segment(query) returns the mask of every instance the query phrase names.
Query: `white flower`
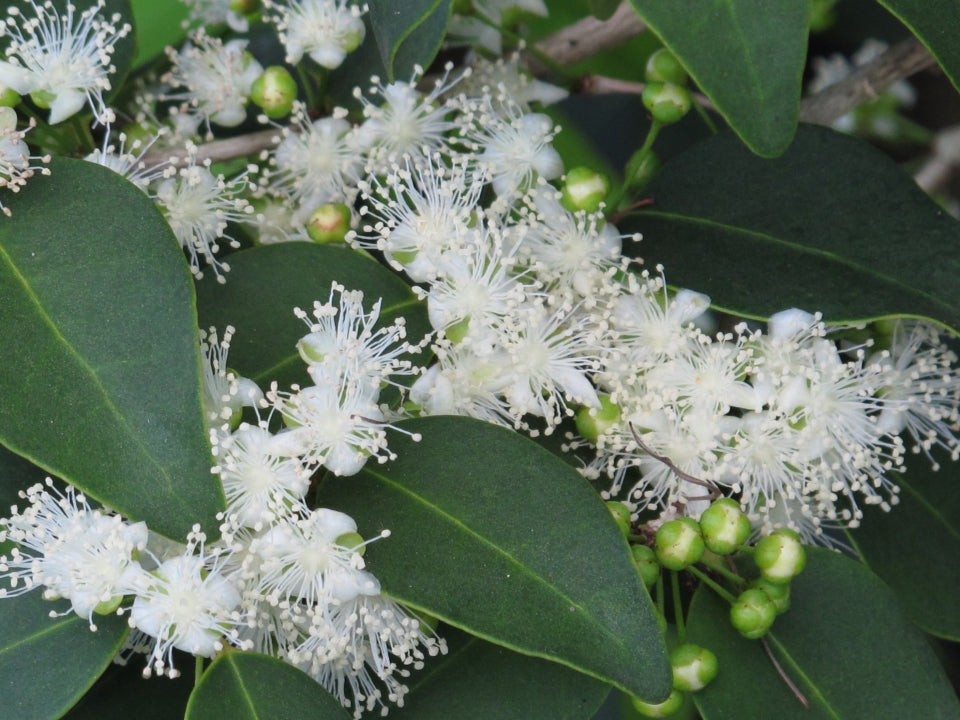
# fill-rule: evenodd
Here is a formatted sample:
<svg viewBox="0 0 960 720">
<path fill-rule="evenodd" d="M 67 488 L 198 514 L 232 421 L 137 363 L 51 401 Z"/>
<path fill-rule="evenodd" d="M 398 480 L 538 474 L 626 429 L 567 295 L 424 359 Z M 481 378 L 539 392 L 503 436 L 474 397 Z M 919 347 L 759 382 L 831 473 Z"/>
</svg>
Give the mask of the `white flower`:
<svg viewBox="0 0 960 720">
<path fill-rule="evenodd" d="M 349 4 L 347 0 L 286 0 L 282 3 L 271 0 L 263 0 L 266 8 L 278 10 L 278 14 L 266 16 L 268 20 L 276 24 L 280 40 L 286 50 L 286 61 L 293 65 L 299 63 L 304 54 L 308 54 L 316 63 L 328 69 L 335 69 L 343 62 L 347 55 L 361 44 L 365 36 L 365 26 L 361 18 L 367 7 Z"/>
<path fill-rule="evenodd" d="M 161 165 L 147 165 L 143 158 L 151 148 L 163 135 L 162 130 L 145 144 L 137 138 L 127 147 L 127 136 L 123 133 L 119 133 L 119 145 L 111 144 L 111 126 L 107 126 L 102 146 L 88 154 L 84 159 L 112 170 L 134 184 L 146 194 L 149 185 L 162 176 Z"/>
<path fill-rule="evenodd" d="M 221 340 L 213 326 L 207 331 L 200 330 L 201 349 L 203 360 L 202 367 L 204 387 L 204 408 L 208 422 L 212 425 L 214 430 L 218 430 L 221 423 L 237 426 L 243 407 L 255 407 L 263 398 L 263 393 L 253 381 L 239 376 L 228 368 L 227 359 L 234 328 L 228 325 Z"/>
<path fill-rule="evenodd" d="M 249 28 L 249 24 L 245 17 L 231 7 L 235 0 L 180 0 L 188 6 L 191 20 L 197 21 L 204 26 L 226 23 L 231 29 L 239 33 L 245 33 Z"/>
<path fill-rule="evenodd" d="M 205 120 L 227 127 L 233 127 L 242 123 L 246 117 L 246 107 L 253 82 L 262 74 L 263 68 L 246 49 L 246 40 L 232 40 L 225 44 L 220 39 L 209 37 L 202 29 L 195 34 L 192 44 L 187 44 L 179 51 L 170 49 L 169 54 L 174 69 L 164 78 L 171 86 L 187 88 L 184 92 L 169 95 L 170 99 L 184 99 L 191 109 Z"/>
<path fill-rule="evenodd" d="M 29 148 L 23 139 L 27 131 L 17 131 L 18 118 L 14 109 L 7 107 L 0 107 L 0 189 L 5 188 L 16 194 L 37 171 L 44 175 L 49 175 L 50 171 L 42 163 L 49 162 L 51 156 L 38 157 L 30 155 Z M 5 215 L 10 216 L 12 211 L 0 202 L 0 210 Z M 31 119 L 30 127 L 34 127 L 35 122 Z M 42 164 L 32 164 L 37 160 Z"/>
<path fill-rule="evenodd" d="M 6 24 L 0 24 L 0 37 L 6 36 L 11 38 L 6 50 L 7 61 L 0 61 L 0 82 L 21 94 L 29 93 L 37 104 L 50 109 L 49 123 L 56 124 L 76 114 L 88 102 L 98 122 L 113 122 L 113 114 L 104 104 L 103 94 L 111 89 L 108 74 L 113 71 L 111 59 L 116 43 L 132 30 L 129 24 L 118 25 L 122 16 L 115 14 L 108 20 L 101 15 L 106 2 L 102 0 L 79 12 L 73 2 L 67 2 L 64 15 L 48 0 L 39 5 L 33 0 L 25 0 L 33 16 L 26 15 L 18 6 L 8 7 Z"/>
</svg>

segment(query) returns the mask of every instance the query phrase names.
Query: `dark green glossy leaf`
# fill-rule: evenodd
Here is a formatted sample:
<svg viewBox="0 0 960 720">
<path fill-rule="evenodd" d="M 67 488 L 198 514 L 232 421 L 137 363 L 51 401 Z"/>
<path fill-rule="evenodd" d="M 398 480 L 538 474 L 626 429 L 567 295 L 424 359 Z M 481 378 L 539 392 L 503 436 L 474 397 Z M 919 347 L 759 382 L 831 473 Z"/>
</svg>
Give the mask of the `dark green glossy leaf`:
<svg viewBox="0 0 960 720">
<path fill-rule="evenodd" d="M 697 84 L 740 137 L 755 153 L 767 157 L 777 156 L 789 146 L 797 125 L 802 76 L 805 59 L 809 14 L 808 0 L 780 0 L 774 3 L 757 0 L 630 0 L 639 15 L 677 57 Z"/>
<path fill-rule="evenodd" d="M 188 6 L 178 0 L 131 0 L 138 46 L 138 52 L 134 65 L 139 65 L 162 53 L 166 45 L 177 45 L 187 34 L 182 22 L 188 17 Z"/>
<path fill-rule="evenodd" d="M 370 23 L 381 60 L 387 71 L 389 81 L 406 81 L 411 77 L 415 66 L 428 67 L 438 51 L 451 13 L 452 0 L 381 0 L 370 4 Z"/>
<path fill-rule="evenodd" d="M 59 718 L 89 689 L 108 666 L 119 649 L 128 630 L 126 620 L 117 616 L 95 616 L 97 631 L 91 632 L 88 621 L 71 612 L 61 617 L 49 618 L 50 611 L 69 612 L 69 603 L 44 601 L 40 590 L 34 590 L 22 596 L 0 600 L 0 685 L 3 689 L 1 716 L 18 720 L 39 720 Z"/>
<path fill-rule="evenodd" d="M 345 711 L 337 700 L 305 673 L 277 659 L 254 653 L 228 651 L 216 659 L 206 671 L 192 694 L 188 703 L 185 720 L 348 720 L 352 716 Z"/>
<path fill-rule="evenodd" d="M 620 3 L 620 0 L 587 0 L 587 5 L 591 14 L 595 17 L 601 20 L 607 19 L 613 15 Z"/>
<path fill-rule="evenodd" d="M 448 644 L 448 654 L 428 659 L 424 669 L 413 674 L 403 708 L 391 709 L 389 717 L 413 720 L 516 720 L 589 720 L 611 690 L 609 685 L 559 664 L 513 652 L 447 626 L 442 626 L 438 631 Z"/>
<path fill-rule="evenodd" d="M 717 678 L 694 696 L 705 720 L 732 718 L 776 718 L 780 720 L 900 720 L 907 718 L 942 720 L 960 718 L 960 705 L 926 638 L 906 619 L 893 592 L 863 565 L 832 551 L 809 547 L 807 568 L 791 584 L 791 608 L 777 620 L 766 639 L 782 667 L 808 700 L 811 708 L 805 709 L 780 677 L 759 642 L 743 639 L 729 624 L 729 604 L 703 585 L 697 591 L 691 604 L 687 639 L 715 651 L 720 669 Z"/>
<path fill-rule="evenodd" d="M 887 513 L 874 506 L 865 507 L 863 520 L 859 528 L 848 532 L 848 537 L 866 563 L 896 592 L 908 616 L 928 633 L 960 641 L 960 574 L 951 558 L 960 557 L 960 495 L 957 491 L 958 469 L 943 453 L 937 453 L 944 465 L 938 472 L 932 471 L 930 462 L 924 456 L 910 456 L 907 470 L 897 481 L 901 488 L 900 503 Z"/>
<path fill-rule="evenodd" d="M 526 654 L 554 660 L 656 702 L 667 696 L 671 681 L 664 646 L 648 596 L 631 561 L 626 544 L 596 492 L 571 466 L 511 430 L 463 417 L 432 417 L 401 423 L 405 431 L 423 434 L 419 444 L 404 435 L 392 434 L 389 446 L 398 459 L 384 465 L 369 464 L 357 477 L 330 479 L 320 489 L 319 502 L 351 514 L 367 537 L 389 527 L 392 536 L 368 547 L 367 564 L 391 596 L 492 642 Z"/>
<path fill-rule="evenodd" d="M 364 291 L 367 310 L 379 298 L 383 298 L 380 321 L 387 324 L 400 314 L 407 319 L 408 340 L 417 341 L 429 330 L 429 323 L 424 306 L 400 278 L 368 257 L 346 248 L 300 243 L 284 243 L 253 248 L 230 256 L 230 269 L 225 285 L 206 278 L 197 284 L 200 325 L 222 329 L 231 324 L 237 330 L 228 358 L 231 369 L 265 387 L 274 380 L 283 388 L 293 383 L 312 384 L 296 347 L 297 341 L 308 332 L 307 326 L 293 314 L 295 306 L 310 312 L 314 301 L 326 302 L 330 294 L 331 282 L 338 282 L 348 289 Z"/>
<path fill-rule="evenodd" d="M 0 346 L 0 390 L 5 410 L 0 416 L 0 440 L 12 450 L 134 520 L 145 520 L 155 532 L 183 538 L 194 523 L 202 523 L 210 536 L 216 536 L 215 514 L 223 507 L 222 490 L 210 470 L 210 452 L 203 419 L 199 351 L 192 282 L 179 246 L 158 210 L 141 191 L 108 169 L 78 160 L 53 159 L 50 177 L 35 177 L 11 203 L 13 217 L 0 219 L 0 327 L 6 337 L 17 339 Z"/>
<path fill-rule="evenodd" d="M 960 91 L 960 46 L 956 41 L 956 32 L 960 24 L 960 4 L 953 0 L 877 0 L 880 4 L 886 8 L 903 22 L 931 52 L 955 87 Z"/>
<path fill-rule="evenodd" d="M 18 497 L 18 493 L 36 483 L 43 481 L 46 475 L 42 470 L 29 461 L 0 445 L 0 516 L 6 517 L 11 506 L 17 504 L 23 507 L 23 501 Z"/>
<path fill-rule="evenodd" d="M 743 316 L 760 318 L 790 307 L 822 312 L 828 322 L 856 321 L 894 315 L 925 316 L 960 329 L 960 255 L 955 251 L 960 238 L 960 225 L 924 194 L 907 174 L 882 153 L 859 141 L 822 127 L 801 126 L 795 141 L 782 157 L 770 161 L 753 156 L 729 133 L 714 137 L 668 162 L 643 193 L 654 201 L 652 206 L 621 224 L 621 230 L 641 231 L 645 239 L 632 249 L 649 265 L 664 263 L 668 283 L 707 293 L 717 306 Z"/>
</svg>

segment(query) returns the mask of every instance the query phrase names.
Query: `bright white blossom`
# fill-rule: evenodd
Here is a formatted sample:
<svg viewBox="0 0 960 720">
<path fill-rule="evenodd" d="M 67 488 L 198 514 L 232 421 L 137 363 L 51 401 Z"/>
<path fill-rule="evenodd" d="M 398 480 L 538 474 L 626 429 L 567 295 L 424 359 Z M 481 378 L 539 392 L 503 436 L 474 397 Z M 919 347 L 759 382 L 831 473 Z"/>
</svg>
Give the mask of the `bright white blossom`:
<svg viewBox="0 0 960 720">
<path fill-rule="evenodd" d="M 17 129 L 18 118 L 14 109 L 0 106 L 0 189 L 5 189 L 16 194 L 35 173 L 39 172 L 43 175 L 49 175 L 49 170 L 43 165 L 51 160 L 49 156 L 38 157 L 32 155 L 24 139 L 26 131 Z M 0 212 L 7 216 L 11 216 L 11 210 L 0 201 Z M 31 122 L 31 129 L 35 123 Z"/>
<path fill-rule="evenodd" d="M 367 6 L 355 5 L 346 0 L 264 0 L 264 5 L 270 10 L 276 11 L 276 15 L 268 15 L 267 19 L 276 24 L 280 40 L 286 49 L 286 61 L 291 64 L 299 63 L 305 54 L 318 64 L 328 69 L 334 69 L 340 66 L 348 54 L 357 48 L 363 42 L 366 30 L 362 18 Z"/>
</svg>

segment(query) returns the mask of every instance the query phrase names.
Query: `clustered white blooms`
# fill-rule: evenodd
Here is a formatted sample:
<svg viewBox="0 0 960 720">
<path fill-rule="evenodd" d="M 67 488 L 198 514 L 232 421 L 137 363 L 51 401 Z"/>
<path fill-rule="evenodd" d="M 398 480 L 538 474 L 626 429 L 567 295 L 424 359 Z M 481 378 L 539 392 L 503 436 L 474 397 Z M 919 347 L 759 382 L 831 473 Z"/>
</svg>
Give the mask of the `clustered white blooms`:
<svg viewBox="0 0 960 720">
<path fill-rule="evenodd" d="M 334 285 L 327 303 L 316 303 L 308 333 L 298 345 L 316 385 L 289 393 L 269 392 L 272 408 L 296 420 L 296 425 L 274 432 L 259 412 L 269 406 L 257 384 L 226 369 L 232 327 L 220 338 L 215 330 L 203 334 L 205 405 L 216 463 L 212 469 L 221 480 L 227 504 L 221 518 L 221 539 L 210 544 L 196 525 L 184 545 L 151 533 L 144 523 L 131 523 L 105 508 L 95 508 L 71 486 L 61 493 L 50 479 L 20 494 L 26 505 L 0 521 L 0 541 L 16 544 L 0 561 L 0 576 L 9 582 L 0 597 L 13 597 L 40 587 L 46 599 L 63 599 L 95 629 L 94 614 L 125 614 L 133 630 L 117 660 L 125 663 L 136 652 L 148 655 L 144 675 L 176 676 L 174 650 L 212 658 L 229 645 L 269 653 L 307 672 L 358 716 L 365 710 L 403 703 L 406 677 L 428 656 L 447 651 L 444 643 L 416 617 L 382 594 L 377 578 L 364 567 L 364 541 L 353 518 L 334 509 L 310 508 L 305 500 L 312 474 L 322 466 L 336 474 L 355 474 L 370 457 L 386 460 L 386 410 L 377 405 L 381 384 L 409 370 L 402 320 L 376 329 L 380 304 L 365 312 L 362 295 Z M 255 410 L 257 423 L 240 422 L 244 406 Z"/>
<path fill-rule="evenodd" d="M 0 189 L 7 189 L 14 193 L 18 192 L 35 173 L 49 174 L 49 169 L 43 165 L 51 160 L 49 156 L 40 157 L 32 155 L 24 139 L 26 131 L 17 129 L 18 119 L 15 109 L 0 106 Z M 11 210 L 0 203 L 0 212 L 7 216 L 11 216 Z"/>
</svg>

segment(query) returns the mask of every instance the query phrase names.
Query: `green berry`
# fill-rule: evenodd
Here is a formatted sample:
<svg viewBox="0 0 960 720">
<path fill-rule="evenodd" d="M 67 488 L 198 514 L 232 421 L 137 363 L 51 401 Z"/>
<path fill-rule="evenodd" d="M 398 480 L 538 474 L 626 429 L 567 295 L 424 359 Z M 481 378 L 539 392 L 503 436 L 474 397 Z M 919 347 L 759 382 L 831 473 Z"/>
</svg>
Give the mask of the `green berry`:
<svg viewBox="0 0 960 720">
<path fill-rule="evenodd" d="M 647 82 L 673 83 L 679 85 L 685 85 L 688 77 L 687 73 L 673 54 L 665 48 L 661 48 L 650 55 L 645 67 L 645 78 Z"/>
<path fill-rule="evenodd" d="M 619 501 L 606 501 L 606 506 L 624 536 L 628 535 L 630 531 L 631 513 L 628 507 L 623 503 Z"/>
<path fill-rule="evenodd" d="M 596 212 L 606 198 L 610 188 L 609 179 L 603 174 L 583 166 L 572 169 L 566 173 L 564 184 L 561 190 L 561 204 L 568 210 L 572 212 L 581 211 Z"/>
<path fill-rule="evenodd" d="M 599 395 L 600 408 L 595 408 L 584 406 L 577 412 L 576 419 L 577 429 L 580 435 L 591 442 L 596 443 L 599 437 L 617 424 L 620 418 L 620 407 L 612 402 L 607 395 Z"/>
<path fill-rule="evenodd" d="M 712 552 L 722 555 L 730 554 L 745 543 L 749 537 L 751 530 L 750 521 L 742 511 L 738 502 L 730 498 L 721 498 L 710 505 L 701 515 L 699 522 L 706 546 Z"/>
<path fill-rule="evenodd" d="M 757 639 L 765 635 L 773 623 L 777 615 L 775 604 L 763 590 L 756 588 L 751 588 L 742 592 L 731 607 L 730 612 L 730 619 L 732 626 L 748 639 Z"/>
<path fill-rule="evenodd" d="M 632 705 L 636 711 L 645 717 L 656 718 L 666 718 L 676 713 L 683 706 L 684 697 L 683 693 L 677 690 L 672 690 L 668 699 L 660 703 L 648 703 L 635 698 L 631 698 Z"/>
<path fill-rule="evenodd" d="M 772 582 L 763 578 L 757 578 L 749 583 L 749 588 L 757 588 L 763 590 L 774 604 L 778 615 L 785 613 L 790 607 L 790 583 L 778 583 Z"/>
<path fill-rule="evenodd" d="M 284 117 L 289 114 L 297 97 L 298 89 L 294 79 L 287 69 L 281 66 L 269 66 L 254 82 L 251 89 L 250 99 L 270 118 L 275 119 Z"/>
<path fill-rule="evenodd" d="M 761 539 L 755 546 L 754 560 L 764 578 L 775 583 L 787 583 L 804 569 L 806 561 L 806 555 L 800 536 L 794 531 L 787 528 L 779 528 L 769 535 Z"/>
<path fill-rule="evenodd" d="M 688 692 L 694 692 L 704 688 L 718 673 L 718 662 L 716 656 L 712 651 L 694 644 L 686 643 L 675 648 L 670 654 L 670 658 L 673 674 L 673 689 Z"/>
<path fill-rule="evenodd" d="M 353 532 L 347 532 L 337 537 L 334 544 L 348 550 L 352 550 L 362 556 L 365 551 L 364 539 L 359 533 Z"/>
<path fill-rule="evenodd" d="M 656 556 L 662 566 L 672 570 L 681 570 L 690 565 L 699 561 L 703 555 L 705 549 L 705 545 L 698 522 L 688 516 L 665 522 L 657 531 L 655 543 Z"/>
<path fill-rule="evenodd" d="M 306 225 L 307 233 L 316 243 L 321 244 L 343 242 L 350 229 L 352 213 L 349 207 L 341 203 L 328 203 L 317 208 L 311 215 Z"/>
<path fill-rule="evenodd" d="M 685 87 L 672 83 L 651 82 L 646 85 L 641 96 L 643 103 L 655 121 L 665 125 L 675 123 L 684 117 L 692 106 L 692 98 L 689 91 Z"/>
<path fill-rule="evenodd" d="M 20 95 L 14 90 L 0 83 L 0 107 L 14 107 L 20 102 Z"/>
<path fill-rule="evenodd" d="M 631 550 L 633 560 L 643 583 L 649 590 L 657 581 L 660 574 L 660 566 L 656 559 L 653 549 L 646 545 L 632 545 Z"/>
</svg>

